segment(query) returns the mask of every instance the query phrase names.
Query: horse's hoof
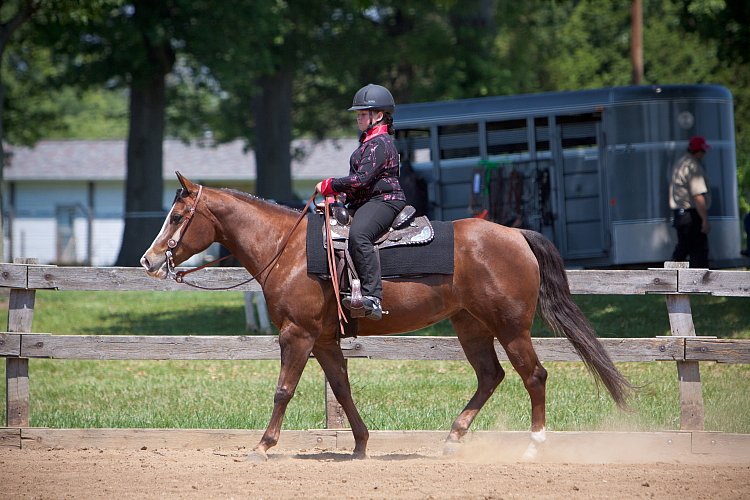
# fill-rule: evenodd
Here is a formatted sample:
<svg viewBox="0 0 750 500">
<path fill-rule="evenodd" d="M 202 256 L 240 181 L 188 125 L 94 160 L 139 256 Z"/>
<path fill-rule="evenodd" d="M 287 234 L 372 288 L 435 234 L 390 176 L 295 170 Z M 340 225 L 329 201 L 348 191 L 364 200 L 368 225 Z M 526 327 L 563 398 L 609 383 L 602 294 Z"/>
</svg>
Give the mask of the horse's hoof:
<svg viewBox="0 0 750 500">
<path fill-rule="evenodd" d="M 268 461 L 268 457 L 266 453 L 258 450 L 254 450 L 248 454 L 246 458 L 246 462 L 258 463 L 262 463 Z"/>
<path fill-rule="evenodd" d="M 530 462 L 536 460 L 538 454 L 538 450 L 535 443 L 530 443 L 521 458 L 521 461 L 526 462 Z"/>
<path fill-rule="evenodd" d="M 537 459 L 539 454 L 540 449 L 543 448 L 544 444 L 546 441 L 546 431 L 543 427 L 540 431 L 534 432 L 531 433 L 531 441 L 528 446 L 521 458 L 522 461 L 533 461 Z"/>
<path fill-rule="evenodd" d="M 443 456 L 454 456 L 458 454 L 462 449 L 462 443 L 458 441 L 445 441 L 443 449 Z"/>
<path fill-rule="evenodd" d="M 355 460 L 362 460 L 370 458 L 367 455 L 366 451 L 354 451 L 352 454 L 352 459 Z"/>
</svg>

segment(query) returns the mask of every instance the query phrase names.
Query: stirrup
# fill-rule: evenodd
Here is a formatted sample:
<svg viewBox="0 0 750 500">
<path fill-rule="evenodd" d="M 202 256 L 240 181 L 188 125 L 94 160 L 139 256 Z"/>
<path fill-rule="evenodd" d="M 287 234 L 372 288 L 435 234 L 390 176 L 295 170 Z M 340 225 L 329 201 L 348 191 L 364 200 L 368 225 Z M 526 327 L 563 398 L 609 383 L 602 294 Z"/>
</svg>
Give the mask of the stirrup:
<svg viewBox="0 0 750 500">
<path fill-rule="evenodd" d="M 351 293 L 345 296 L 342 301 L 342 305 L 348 309 L 352 318 L 360 318 L 366 316 L 366 310 L 364 304 L 364 299 L 361 293 L 360 279 L 355 278 L 351 280 Z"/>
<path fill-rule="evenodd" d="M 375 297 L 367 296 L 362 297 L 362 307 L 352 307 L 352 301 L 351 294 L 343 294 L 342 305 L 352 312 L 352 317 L 364 317 L 373 320 L 378 320 L 382 319 L 383 312 L 380 300 Z"/>
</svg>

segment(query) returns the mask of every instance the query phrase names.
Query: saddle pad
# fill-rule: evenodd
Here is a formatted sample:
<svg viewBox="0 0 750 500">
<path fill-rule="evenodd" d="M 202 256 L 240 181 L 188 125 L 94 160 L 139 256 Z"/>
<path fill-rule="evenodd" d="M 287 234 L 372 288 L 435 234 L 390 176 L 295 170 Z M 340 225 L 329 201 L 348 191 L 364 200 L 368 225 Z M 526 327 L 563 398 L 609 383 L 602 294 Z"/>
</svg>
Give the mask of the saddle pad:
<svg viewBox="0 0 750 500">
<path fill-rule="evenodd" d="M 454 239 L 452 222 L 432 221 L 435 235 L 432 242 L 425 245 L 391 247 L 380 250 L 381 268 L 381 273 L 384 278 L 411 275 L 440 274 L 454 274 Z M 328 275 L 327 259 L 323 245 L 322 230 L 324 219 L 322 215 L 310 213 L 307 217 L 307 233 L 306 237 L 307 253 L 307 265 L 308 273 L 319 275 Z"/>
</svg>

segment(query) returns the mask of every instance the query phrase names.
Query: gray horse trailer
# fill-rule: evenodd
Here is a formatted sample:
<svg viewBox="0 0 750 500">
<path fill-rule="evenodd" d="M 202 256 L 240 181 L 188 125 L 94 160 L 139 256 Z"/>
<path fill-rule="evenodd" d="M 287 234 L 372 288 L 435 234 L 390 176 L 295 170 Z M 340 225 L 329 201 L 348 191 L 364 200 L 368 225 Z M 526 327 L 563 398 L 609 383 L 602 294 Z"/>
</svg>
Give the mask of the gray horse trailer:
<svg viewBox="0 0 750 500">
<path fill-rule="evenodd" d="M 568 265 L 585 267 L 636 266 L 668 261 L 677 240 L 667 199 L 671 167 L 685 151 L 690 136 L 703 135 L 711 147 L 704 160 L 713 200 L 709 215 L 712 230 L 709 235 L 711 267 L 727 267 L 740 256 L 740 229 L 738 207 L 734 126 L 732 95 L 726 88 L 714 85 L 667 85 L 622 87 L 398 105 L 394 120 L 403 173 L 411 168 L 426 187 L 428 212 L 434 219 L 447 220 L 479 216 L 507 225 L 531 228 L 544 234 L 556 244 Z"/>
</svg>

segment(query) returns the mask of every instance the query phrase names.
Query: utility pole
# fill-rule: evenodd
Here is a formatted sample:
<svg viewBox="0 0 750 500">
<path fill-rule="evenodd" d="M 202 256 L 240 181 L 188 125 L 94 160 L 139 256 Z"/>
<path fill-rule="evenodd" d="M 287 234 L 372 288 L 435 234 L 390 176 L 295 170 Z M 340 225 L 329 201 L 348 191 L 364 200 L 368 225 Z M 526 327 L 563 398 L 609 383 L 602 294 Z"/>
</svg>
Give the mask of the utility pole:
<svg viewBox="0 0 750 500">
<path fill-rule="evenodd" d="M 631 80 L 633 85 L 638 85 L 642 84 L 643 76 L 643 36 L 642 29 L 643 25 L 642 4 L 642 0 L 632 0 L 631 9 L 631 36 L 630 45 L 632 72 L 632 76 Z"/>
</svg>

